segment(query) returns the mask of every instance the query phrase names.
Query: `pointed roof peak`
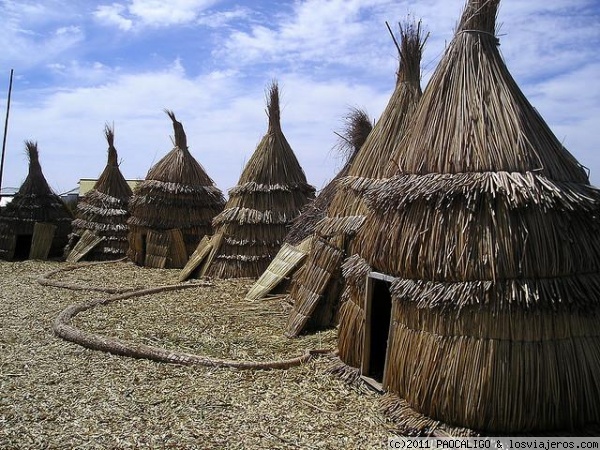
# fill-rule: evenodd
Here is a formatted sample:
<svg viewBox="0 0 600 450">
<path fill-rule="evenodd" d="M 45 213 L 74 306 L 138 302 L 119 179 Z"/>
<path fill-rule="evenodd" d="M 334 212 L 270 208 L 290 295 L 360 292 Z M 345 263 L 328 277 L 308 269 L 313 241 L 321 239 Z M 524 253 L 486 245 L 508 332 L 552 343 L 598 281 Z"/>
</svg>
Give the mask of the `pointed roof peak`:
<svg viewBox="0 0 600 450">
<path fill-rule="evenodd" d="M 275 80 L 273 80 L 267 91 L 267 113 L 269 120 L 269 131 L 272 131 L 281 129 L 280 116 L 280 102 L 278 82 Z"/>
<path fill-rule="evenodd" d="M 172 110 L 164 109 L 164 111 L 169 117 L 172 121 L 173 125 L 174 133 L 175 146 L 181 150 L 188 151 L 187 142 L 187 138 L 183 126 L 181 122 L 177 121 L 175 114 Z"/>
<path fill-rule="evenodd" d="M 114 146 L 114 125 L 110 126 L 107 122 L 104 129 L 104 134 L 108 144 L 108 160 L 107 164 L 111 166 L 118 166 L 118 157 L 116 149 Z"/>
<path fill-rule="evenodd" d="M 421 20 L 416 21 L 413 17 L 409 16 L 403 21 L 398 23 L 399 28 L 400 42 L 396 39 L 387 21 L 386 24 L 398 51 L 399 57 L 399 67 L 397 73 L 397 83 L 406 82 L 419 83 L 421 78 L 420 65 L 425 44 L 429 36 L 429 32 L 423 35 L 422 23 Z"/>
</svg>

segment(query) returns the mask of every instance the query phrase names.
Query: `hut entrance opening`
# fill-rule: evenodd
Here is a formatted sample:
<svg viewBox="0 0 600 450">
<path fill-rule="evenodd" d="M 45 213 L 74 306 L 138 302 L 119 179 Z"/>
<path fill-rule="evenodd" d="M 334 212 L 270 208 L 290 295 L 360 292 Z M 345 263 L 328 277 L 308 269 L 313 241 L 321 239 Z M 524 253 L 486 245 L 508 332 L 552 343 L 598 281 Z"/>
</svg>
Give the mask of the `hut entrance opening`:
<svg viewBox="0 0 600 450">
<path fill-rule="evenodd" d="M 16 235 L 14 254 L 13 259 L 19 261 L 28 260 L 30 253 L 32 244 L 33 236 L 32 234 L 23 234 L 19 235 Z"/>
<path fill-rule="evenodd" d="M 367 278 L 365 305 L 365 323 L 361 370 L 361 376 L 366 382 L 378 390 L 384 390 L 382 384 L 388 358 L 388 346 L 391 324 L 391 318 L 392 302 L 390 288 L 393 277 L 372 271 Z"/>
</svg>

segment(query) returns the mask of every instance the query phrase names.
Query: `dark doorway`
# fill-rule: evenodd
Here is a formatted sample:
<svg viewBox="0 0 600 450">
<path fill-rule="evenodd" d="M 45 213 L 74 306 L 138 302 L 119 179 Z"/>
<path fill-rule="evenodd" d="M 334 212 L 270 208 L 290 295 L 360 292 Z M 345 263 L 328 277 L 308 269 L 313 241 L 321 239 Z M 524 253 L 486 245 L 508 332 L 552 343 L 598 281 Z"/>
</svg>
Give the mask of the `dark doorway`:
<svg viewBox="0 0 600 450">
<path fill-rule="evenodd" d="M 363 346 L 363 356 L 361 372 L 365 380 L 378 389 L 382 391 L 382 383 L 384 376 L 388 351 L 388 344 L 391 316 L 392 303 L 390 291 L 390 286 L 392 278 L 385 275 L 372 273 L 368 277 L 365 304 L 365 334 Z"/>
<path fill-rule="evenodd" d="M 29 234 L 27 235 L 17 235 L 16 238 L 14 254 L 13 259 L 20 261 L 25 260 L 29 258 L 30 250 L 31 249 L 33 234 Z"/>
</svg>

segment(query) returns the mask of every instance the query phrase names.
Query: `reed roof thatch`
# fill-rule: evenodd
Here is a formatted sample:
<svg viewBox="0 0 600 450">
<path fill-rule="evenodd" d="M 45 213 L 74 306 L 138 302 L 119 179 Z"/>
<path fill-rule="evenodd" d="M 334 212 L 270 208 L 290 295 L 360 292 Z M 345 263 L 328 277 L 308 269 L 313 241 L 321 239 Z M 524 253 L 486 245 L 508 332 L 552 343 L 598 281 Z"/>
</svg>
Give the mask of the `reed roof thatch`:
<svg viewBox="0 0 600 450">
<path fill-rule="evenodd" d="M 280 248 L 288 231 L 290 223 L 299 215 L 301 210 L 314 196 L 315 189 L 307 183 L 306 177 L 281 128 L 280 118 L 279 91 L 277 83 L 273 82 L 269 88 L 267 101 L 268 129 L 242 172 L 237 186 L 229 190 L 229 199 L 223 212 L 216 216 L 213 222 L 215 233 L 223 233 L 219 249 L 215 253 L 207 273 L 212 276 L 223 278 L 248 277 L 257 277 L 265 270 Z"/>
<path fill-rule="evenodd" d="M 398 141 L 403 137 L 422 94 L 420 83 L 420 62 L 425 39 L 422 35 L 421 23 L 407 20 L 404 25 L 400 25 L 399 64 L 395 89 L 384 111 L 351 163 L 345 176 L 337 179 L 333 198 L 329 203 L 327 212 L 314 228 L 316 238 L 322 240 L 322 245 L 313 246 L 312 253 L 320 249 L 329 249 L 321 254 L 308 254 L 306 265 L 293 276 L 290 298 L 294 305 L 288 322 L 287 335 L 296 336 L 310 324 L 321 326 L 326 325 L 332 318 L 331 310 L 336 311 L 339 303 L 341 272 L 340 264 L 331 264 L 334 244 L 338 243 L 342 255 L 346 255 L 351 241 L 364 222 L 367 210 L 362 197 L 365 190 L 385 175 L 390 156 Z M 322 271 L 324 267 L 328 268 L 328 283 L 318 282 L 314 272 Z M 324 309 L 318 305 L 332 305 Z M 322 318 L 316 317 L 321 313 L 325 314 Z"/>
<path fill-rule="evenodd" d="M 129 185 L 123 176 L 119 168 L 117 151 L 114 145 L 114 128 L 107 124 L 103 130 L 108 144 L 108 154 L 106 166 L 91 190 L 87 192 L 77 205 L 76 218 L 72 221 L 73 231 L 72 242 L 81 237 L 83 233 L 87 230 L 102 238 L 102 242 L 85 256 L 90 260 L 115 259 L 125 256 L 128 248 L 127 237 L 128 226 L 126 221 L 129 217 L 128 206 L 132 191 Z"/>
<path fill-rule="evenodd" d="M 383 380 L 384 387 L 404 398 L 415 411 L 438 421 L 492 433 L 518 433 L 573 429 L 600 422 L 600 336 L 597 325 L 600 301 L 600 191 L 589 185 L 585 170 L 563 146 L 518 87 L 500 55 L 495 30 L 499 0 L 469 0 L 454 37 L 432 77 L 404 139 L 396 143 L 389 169 L 394 176 L 370 188 L 366 195 L 370 212 L 352 247 L 375 270 L 395 276 L 390 289 L 392 300 L 392 324 L 388 344 L 388 368 Z"/>
<path fill-rule="evenodd" d="M 148 230 L 165 230 L 178 229 L 182 231 L 189 257 L 203 236 L 212 232 L 211 221 L 221 211 L 225 202 L 223 195 L 197 160 L 193 157 L 188 148 L 186 135 L 182 124 L 176 120 L 174 112 L 165 110 L 172 122 L 174 131 L 174 148 L 150 169 L 144 181 L 135 188 L 129 205 L 130 215 L 128 222 L 130 229 L 130 258 L 138 264 L 143 264 L 139 242 L 134 240 L 136 235 L 144 234 Z"/>
<path fill-rule="evenodd" d="M 60 198 L 53 192 L 43 174 L 39 159 L 39 155 L 37 142 L 31 141 L 24 141 L 29 161 L 29 168 L 28 175 L 11 202 L 3 208 L 0 218 L 0 257 L 12 259 L 11 254 L 14 250 L 15 236 L 24 235 L 33 235 L 35 223 L 53 224 L 56 228 L 50 252 L 51 257 L 61 255 L 68 238 L 71 227 L 72 214 Z"/>
</svg>

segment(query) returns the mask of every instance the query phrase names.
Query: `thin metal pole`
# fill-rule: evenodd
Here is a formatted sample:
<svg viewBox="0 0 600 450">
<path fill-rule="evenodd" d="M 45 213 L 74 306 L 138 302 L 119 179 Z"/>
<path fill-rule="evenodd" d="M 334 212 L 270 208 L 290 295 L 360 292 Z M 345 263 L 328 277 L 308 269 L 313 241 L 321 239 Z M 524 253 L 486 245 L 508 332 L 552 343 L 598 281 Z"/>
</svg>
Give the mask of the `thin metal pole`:
<svg viewBox="0 0 600 450">
<path fill-rule="evenodd" d="M 5 155 L 8 125 L 10 106 L 12 88 L 13 76 L 14 69 L 11 69 L 10 74 L 9 88 L 8 92 L 7 103 L 7 107 L 4 128 L 3 142 L 2 147 L 2 151 L 0 159 L 0 192 L 1 194 L 3 172 Z"/>
</svg>

